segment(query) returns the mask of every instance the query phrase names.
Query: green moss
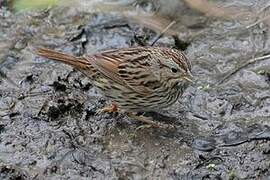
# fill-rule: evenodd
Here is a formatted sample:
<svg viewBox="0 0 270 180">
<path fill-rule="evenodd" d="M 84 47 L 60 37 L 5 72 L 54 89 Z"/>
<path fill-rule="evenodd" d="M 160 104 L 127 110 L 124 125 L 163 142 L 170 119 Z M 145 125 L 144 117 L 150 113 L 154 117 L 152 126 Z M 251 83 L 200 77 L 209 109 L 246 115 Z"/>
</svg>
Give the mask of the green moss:
<svg viewBox="0 0 270 180">
<path fill-rule="evenodd" d="M 17 11 L 28 10 L 45 9 L 49 7 L 55 6 L 58 2 L 58 0 L 15 0 L 13 6 L 14 10 Z"/>
</svg>

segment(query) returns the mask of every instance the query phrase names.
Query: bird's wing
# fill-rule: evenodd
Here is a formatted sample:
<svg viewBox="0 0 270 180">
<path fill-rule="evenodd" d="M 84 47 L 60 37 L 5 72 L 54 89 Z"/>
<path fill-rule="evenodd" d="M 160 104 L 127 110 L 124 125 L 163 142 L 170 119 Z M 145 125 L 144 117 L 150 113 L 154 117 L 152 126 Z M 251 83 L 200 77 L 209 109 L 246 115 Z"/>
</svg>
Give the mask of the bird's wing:
<svg viewBox="0 0 270 180">
<path fill-rule="evenodd" d="M 101 53 L 86 57 L 90 62 L 94 68 L 95 68 L 102 74 L 108 78 L 121 85 L 129 87 L 135 91 L 140 94 L 144 94 L 151 93 L 151 88 L 147 82 L 152 83 L 157 80 L 150 69 L 150 64 L 149 64 L 151 53 L 148 49 L 142 48 L 127 48 L 125 49 L 120 49 L 105 51 Z"/>
</svg>

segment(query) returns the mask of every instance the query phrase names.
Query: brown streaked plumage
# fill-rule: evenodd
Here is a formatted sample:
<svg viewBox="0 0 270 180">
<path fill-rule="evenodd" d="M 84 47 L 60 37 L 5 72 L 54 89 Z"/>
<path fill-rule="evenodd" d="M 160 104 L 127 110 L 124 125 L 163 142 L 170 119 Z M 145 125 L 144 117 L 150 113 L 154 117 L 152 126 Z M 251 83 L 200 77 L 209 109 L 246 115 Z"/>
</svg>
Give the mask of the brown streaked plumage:
<svg viewBox="0 0 270 180">
<path fill-rule="evenodd" d="M 81 57 L 77 57 L 54 51 L 49 49 L 41 48 L 36 51 L 38 55 L 70 65 L 83 73 L 89 78 L 93 85 L 99 89 L 101 93 L 115 103 L 122 109 L 128 112 L 145 111 L 151 111 L 170 106 L 172 104 L 180 97 L 187 86 L 192 76 L 190 71 L 191 67 L 190 63 L 183 53 L 177 50 L 163 47 L 135 47 L 133 48 L 126 48 L 109 50 L 94 54 Z"/>
</svg>

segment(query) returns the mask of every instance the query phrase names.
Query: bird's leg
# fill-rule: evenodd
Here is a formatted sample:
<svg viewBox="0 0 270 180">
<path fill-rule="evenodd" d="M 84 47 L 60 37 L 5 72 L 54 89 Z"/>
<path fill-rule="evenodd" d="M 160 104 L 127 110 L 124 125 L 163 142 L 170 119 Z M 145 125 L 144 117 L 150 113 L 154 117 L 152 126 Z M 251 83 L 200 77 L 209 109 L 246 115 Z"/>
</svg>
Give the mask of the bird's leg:
<svg viewBox="0 0 270 180">
<path fill-rule="evenodd" d="M 175 127 L 173 125 L 165 124 L 151 120 L 153 119 L 151 118 L 140 115 L 140 116 L 134 114 L 134 113 L 129 112 L 128 111 L 127 116 L 138 121 L 151 125 L 152 127 L 166 129 L 175 129 Z"/>
<path fill-rule="evenodd" d="M 118 110 L 118 107 L 116 103 L 111 103 L 111 105 L 109 106 L 107 106 L 103 108 L 97 110 L 97 114 L 105 113 L 109 113 L 118 112 L 119 108 Z"/>
</svg>

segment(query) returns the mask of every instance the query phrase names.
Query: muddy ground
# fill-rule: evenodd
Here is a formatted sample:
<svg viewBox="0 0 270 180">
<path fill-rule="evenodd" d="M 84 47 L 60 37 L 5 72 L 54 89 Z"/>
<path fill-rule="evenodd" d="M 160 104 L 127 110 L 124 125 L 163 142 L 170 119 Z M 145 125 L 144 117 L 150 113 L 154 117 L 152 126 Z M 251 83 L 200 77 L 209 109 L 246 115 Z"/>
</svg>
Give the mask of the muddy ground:
<svg viewBox="0 0 270 180">
<path fill-rule="evenodd" d="M 266 56 L 270 54 L 269 25 L 263 22 L 251 26 L 255 21 L 206 17 L 195 11 L 184 15 L 191 20 L 181 22 L 178 35 L 180 42 L 169 36 L 164 36 L 155 45 L 181 48 L 192 62 L 195 81 L 186 91 L 176 104 L 158 114 L 149 114 L 160 122 L 174 124 L 178 129 L 171 131 L 146 127 L 139 123 L 120 114 L 96 114 L 97 110 L 105 106 L 109 102 L 96 92 L 87 78 L 70 67 L 38 57 L 33 53 L 34 47 L 48 47 L 77 55 L 97 52 L 104 49 L 137 46 L 143 42 L 150 43 L 158 35 L 152 30 L 130 22 L 118 14 L 80 12 L 71 8 L 56 7 L 46 11 L 15 13 L 4 6 L 0 11 L 0 69 L 1 73 L 0 88 L 0 179 L 166 179 L 270 179 L 270 58 L 258 61 L 241 68 L 242 65 L 256 57 Z M 237 5 L 257 10 L 267 7 L 262 1 L 235 1 Z M 184 22 L 195 22 L 186 26 Z"/>
</svg>

